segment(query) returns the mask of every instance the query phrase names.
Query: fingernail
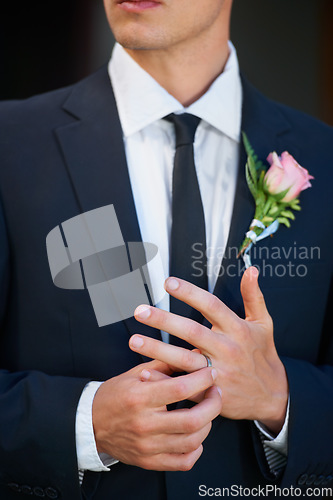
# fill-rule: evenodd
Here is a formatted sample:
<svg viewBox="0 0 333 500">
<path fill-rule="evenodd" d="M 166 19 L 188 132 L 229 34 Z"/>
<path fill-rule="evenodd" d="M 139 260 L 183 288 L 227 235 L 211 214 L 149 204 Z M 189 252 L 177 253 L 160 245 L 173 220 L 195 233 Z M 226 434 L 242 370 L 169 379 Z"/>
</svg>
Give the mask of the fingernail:
<svg viewBox="0 0 333 500">
<path fill-rule="evenodd" d="M 211 375 L 214 381 L 217 377 L 217 373 L 216 369 L 212 369 L 211 371 Z"/>
<path fill-rule="evenodd" d="M 139 318 L 144 320 L 148 318 L 151 314 L 151 311 L 150 306 L 146 305 L 141 305 L 137 307 L 134 313 L 135 316 Z"/>
<path fill-rule="evenodd" d="M 217 386 L 217 389 L 221 397 L 222 397 L 222 391 L 219 386 L 218 388 Z"/>
<path fill-rule="evenodd" d="M 255 278 L 257 278 L 259 273 L 257 268 L 253 266 L 251 268 L 251 278 L 257 279 Z"/>
<path fill-rule="evenodd" d="M 149 380 L 151 376 L 151 374 L 148 370 L 144 369 L 141 373 L 140 375 L 142 380 L 145 381 L 145 380 Z"/>
<path fill-rule="evenodd" d="M 137 349 L 143 346 L 144 342 L 142 338 L 138 336 L 133 336 L 130 340 L 130 344 L 133 348 Z"/>
<path fill-rule="evenodd" d="M 178 289 L 180 284 L 178 280 L 174 278 L 169 278 L 166 282 L 167 289 L 171 290 L 173 291 Z"/>
</svg>

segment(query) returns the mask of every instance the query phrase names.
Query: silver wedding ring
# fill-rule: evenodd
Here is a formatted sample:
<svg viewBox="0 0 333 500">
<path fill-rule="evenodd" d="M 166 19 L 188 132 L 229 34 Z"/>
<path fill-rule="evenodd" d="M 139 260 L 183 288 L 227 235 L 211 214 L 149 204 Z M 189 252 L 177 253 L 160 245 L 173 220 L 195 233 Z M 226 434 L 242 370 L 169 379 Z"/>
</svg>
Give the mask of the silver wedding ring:
<svg viewBox="0 0 333 500">
<path fill-rule="evenodd" d="M 208 356 L 204 355 L 204 356 L 206 359 L 207 363 L 207 367 L 212 367 L 212 362 L 210 358 Z"/>
</svg>

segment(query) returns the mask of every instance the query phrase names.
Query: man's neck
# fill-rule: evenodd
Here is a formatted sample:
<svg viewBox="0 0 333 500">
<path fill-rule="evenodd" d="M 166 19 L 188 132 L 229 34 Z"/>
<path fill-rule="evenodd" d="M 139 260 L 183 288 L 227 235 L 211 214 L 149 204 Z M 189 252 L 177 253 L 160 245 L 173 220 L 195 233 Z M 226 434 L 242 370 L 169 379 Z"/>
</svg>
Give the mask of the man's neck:
<svg viewBox="0 0 333 500">
<path fill-rule="evenodd" d="M 209 44 L 202 43 L 195 49 L 192 44 L 187 50 L 185 45 L 179 51 L 179 47 L 171 48 L 167 51 L 133 50 L 129 49 L 125 49 L 131 57 L 163 87 L 184 106 L 187 107 L 198 99 L 205 93 L 216 78 L 222 73 L 229 56 L 228 35 L 223 40 L 222 35 L 219 43 Z"/>
</svg>

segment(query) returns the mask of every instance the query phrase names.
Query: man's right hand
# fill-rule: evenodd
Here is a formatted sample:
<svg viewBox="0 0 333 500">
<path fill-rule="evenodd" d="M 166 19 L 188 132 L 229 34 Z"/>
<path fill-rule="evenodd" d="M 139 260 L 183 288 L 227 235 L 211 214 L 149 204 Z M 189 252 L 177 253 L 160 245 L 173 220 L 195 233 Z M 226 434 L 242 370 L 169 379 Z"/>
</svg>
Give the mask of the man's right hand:
<svg viewBox="0 0 333 500">
<path fill-rule="evenodd" d="M 211 422 L 221 411 L 221 397 L 214 383 L 215 369 L 205 368 L 189 374 L 173 378 L 169 376 L 161 363 L 153 361 L 138 366 L 118 376 L 108 380 L 101 385 L 94 398 L 92 411 L 94 432 L 98 451 L 106 453 L 124 463 L 152 470 L 186 471 L 191 469 L 202 453 L 202 443 L 210 432 Z M 191 398 L 201 391 L 206 391 L 204 399 L 198 404 L 189 409 L 180 409 L 168 411 L 166 405 Z M 148 384 L 142 376 L 143 370 L 157 370 L 161 374 Z"/>
</svg>

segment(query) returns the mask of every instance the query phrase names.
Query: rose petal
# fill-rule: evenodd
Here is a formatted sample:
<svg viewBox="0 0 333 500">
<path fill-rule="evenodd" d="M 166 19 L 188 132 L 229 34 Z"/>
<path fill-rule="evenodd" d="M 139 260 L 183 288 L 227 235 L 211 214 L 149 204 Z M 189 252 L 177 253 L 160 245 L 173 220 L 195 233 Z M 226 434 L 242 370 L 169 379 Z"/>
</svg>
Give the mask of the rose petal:
<svg viewBox="0 0 333 500">
<path fill-rule="evenodd" d="M 288 189 L 288 192 L 282 200 L 284 202 L 288 202 L 298 197 L 300 192 L 312 186 L 309 180 L 313 178 L 313 177 L 309 175 L 308 171 L 299 165 L 297 161 L 286 150 L 280 157 L 275 153 L 271 153 L 267 159 L 271 165 L 271 166 L 267 172 L 265 178 L 266 184 L 270 193 L 277 194 L 282 192 Z"/>
</svg>

